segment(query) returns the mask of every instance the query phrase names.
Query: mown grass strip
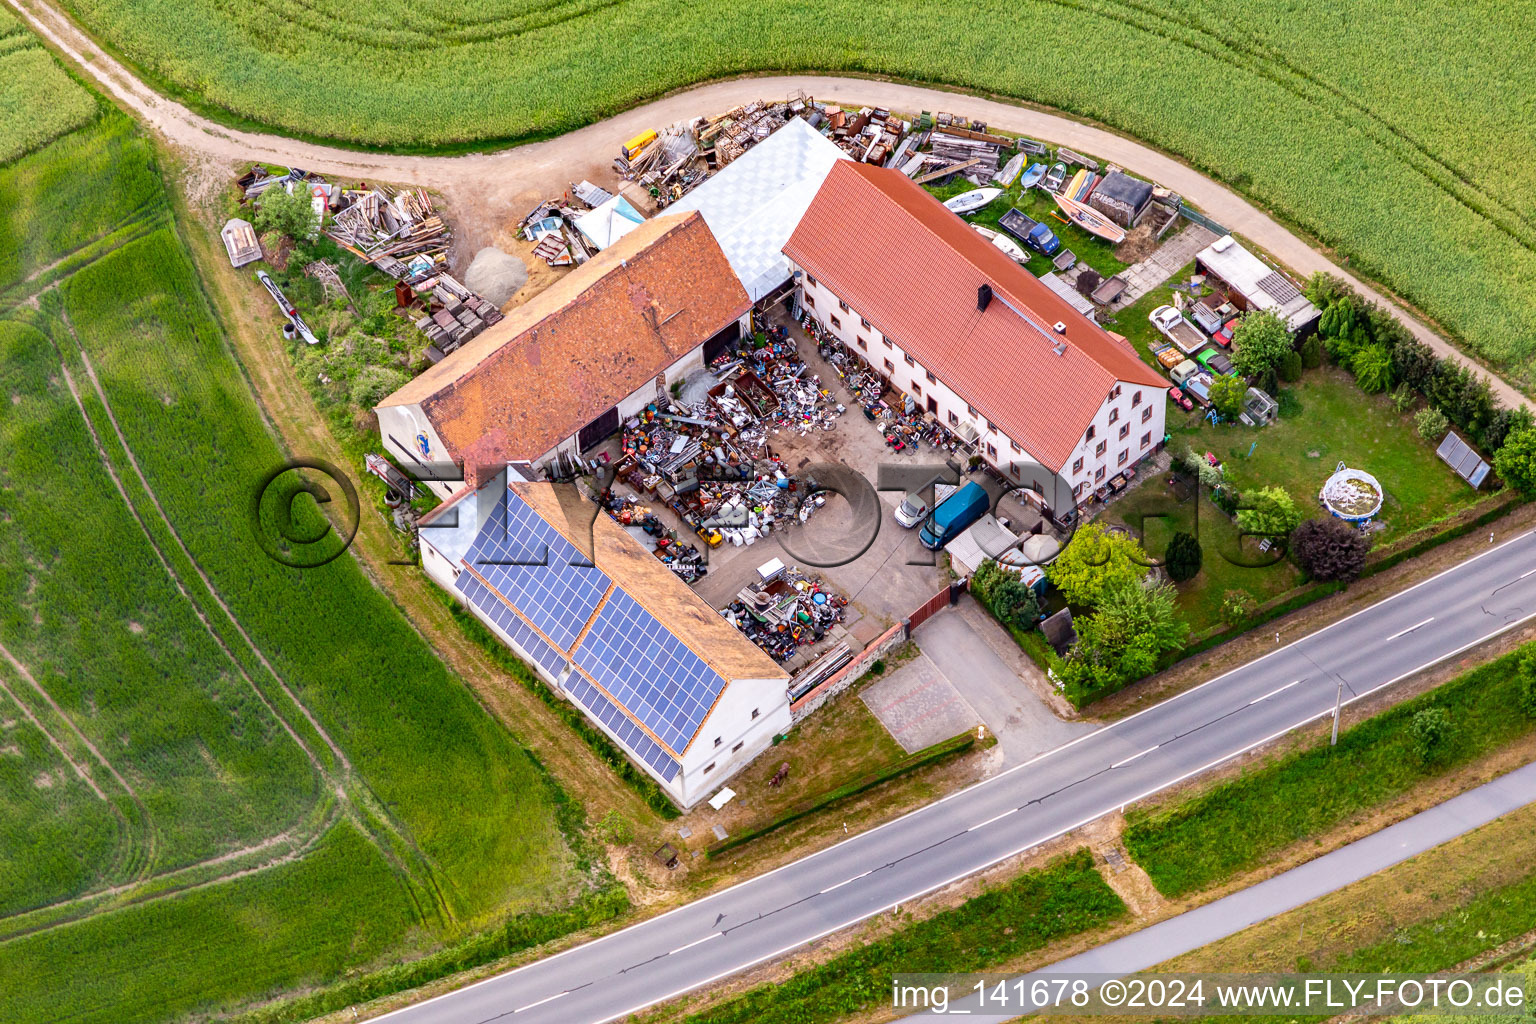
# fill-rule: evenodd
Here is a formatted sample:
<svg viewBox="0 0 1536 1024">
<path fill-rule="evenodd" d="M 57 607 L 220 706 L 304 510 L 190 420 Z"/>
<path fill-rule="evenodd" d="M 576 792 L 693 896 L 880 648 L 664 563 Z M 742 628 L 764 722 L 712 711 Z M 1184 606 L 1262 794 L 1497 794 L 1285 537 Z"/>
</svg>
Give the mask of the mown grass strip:
<svg viewBox="0 0 1536 1024">
<path fill-rule="evenodd" d="M 1126 906 L 1096 871 L 1089 851 L 1080 850 L 1026 873 L 949 910 L 802 971 L 785 983 L 761 986 L 721 1004 L 687 1017 L 685 1024 L 828 1024 L 889 1003 L 892 973 L 941 973 L 982 971 L 1038 949 L 1058 939 L 1101 928 L 1125 916 Z"/>
<path fill-rule="evenodd" d="M 921 749 L 878 770 L 815 797 L 783 813 L 762 826 L 733 836 L 710 847 L 707 852 L 710 857 L 718 856 L 854 796 L 858 795 L 886 782 L 968 751 L 977 744 L 976 735 L 967 732 Z"/>
<path fill-rule="evenodd" d="M 1210 886 L 1255 867 L 1286 846 L 1314 836 L 1403 795 L 1425 782 L 1531 733 L 1536 722 L 1518 706 L 1519 678 L 1516 664 L 1523 651 L 1536 650 L 1534 644 L 1462 674 L 1430 692 L 1342 731 L 1337 748 L 1330 748 L 1325 736 L 1311 748 L 1292 753 L 1197 795 L 1168 806 L 1130 811 L 1125 844 L 1165 896 L 1178 897 Z M 1434 706 L 1450 714 L 1451 730 L 1438 757 L 1428 765 L 1418 759 L 1409 727 L 1416 713 Z"/>
</svg>

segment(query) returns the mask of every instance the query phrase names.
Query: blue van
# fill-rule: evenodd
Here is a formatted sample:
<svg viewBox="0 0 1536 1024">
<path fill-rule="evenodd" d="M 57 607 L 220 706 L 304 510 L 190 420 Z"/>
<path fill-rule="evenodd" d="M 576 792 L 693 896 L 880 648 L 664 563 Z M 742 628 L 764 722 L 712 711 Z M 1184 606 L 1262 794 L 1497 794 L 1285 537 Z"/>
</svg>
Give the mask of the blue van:
<svg viewBox="0 0 1536 1024">
<path fill-rule="evenodd" d="M 939 504 L 925 521 L 919 535 L 920 542 L 932 551 L 941 549 L 981 518 L 991 506 L 991 500 L 985 489 L 975 482 L 970 481 Z"/>
</svg>

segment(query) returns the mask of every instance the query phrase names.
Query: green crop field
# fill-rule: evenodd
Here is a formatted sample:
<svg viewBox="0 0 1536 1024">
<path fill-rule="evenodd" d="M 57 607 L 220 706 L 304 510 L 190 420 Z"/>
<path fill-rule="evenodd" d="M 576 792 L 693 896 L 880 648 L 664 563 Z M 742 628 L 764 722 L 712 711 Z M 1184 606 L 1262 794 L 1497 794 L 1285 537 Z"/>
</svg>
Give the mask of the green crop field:
<svg viewBox="0 0 1536 1024">
<path fill-rule="evenodd" d="M 92 96 L 69 77 L 33 35 L 8 11 L 0 10 L 0 164 L 10 161 L 84 124 L 97 111 L 96 102 Z"/>
<path fill-rule="evenodd" d="M 565 907 L 591 885 L 573 835 L 580 816 L 544 771 L 448 670 L 349 556 L 303 571 L 278 564 L 256 542 L 250 511 L 259 481 L 283 460 L 212 313 L 174 222 L 148 146 L 123 116 L 111 112 L 0 170 L 0 595 L 0 1020 L 152 1021 L 230 1009 L 469 942 L 490 950 L 481 933 L 526 914 L 507 935 L 548 936 L 552 925 L 537 915 Z M 304 529 L 322 522 L 307 497 L 294 507 Z"/>
<path fill-rule="evenodd" d="M 384 0 L 360 8 L 337 0 L 279 0 L 258 4 L 214 4 L 206 0 L 65 0 L 81 21 L 159 85 L 231 116 L 293 133 L 373 145 L 427 148 L 555 135 L 695 81 L 754 71 L 846 71 L 929 81 L 1013 97 L 1089 116 L 1178 154 L 1272 207 L 1425 310 L 1473 351 L 1528 388 L 1536 384 L 1536 149 L 1530 127 L 1536 82 L 1536 23 L 1523 5 L 1487 0 L 1428 6 L 1403 0 L 1370 0 L 1342 5 L 1312 0 L 1174 0 L 1157 6 L 1130 0 L 984 0 L 963 9 L 929 0 L 898 4 L 743 2 L 688 6 L 654 0 L 416 2 Z"/>
</svg>

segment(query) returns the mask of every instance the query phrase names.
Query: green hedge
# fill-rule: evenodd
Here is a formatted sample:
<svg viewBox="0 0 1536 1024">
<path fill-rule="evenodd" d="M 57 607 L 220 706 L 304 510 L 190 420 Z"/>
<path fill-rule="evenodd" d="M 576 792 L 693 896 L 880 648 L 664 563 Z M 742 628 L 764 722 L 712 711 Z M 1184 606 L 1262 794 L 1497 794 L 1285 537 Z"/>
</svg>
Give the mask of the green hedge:
<svg viewBox="0 0 1536 1024">
<path fill-rule="evenodd" d="M 857 795 L 885 782 L 971 749 L 977 742 L 975 734 L 967 732 L 924 748 L 851 782 L 819 795 L 783 813 L 762 826 L 728 838 L 710 847 L 707 852 L 711 858 L 775 831 L 844 799 Z"/>
<path fill-rule="evenodd" d="M 1323 738 L 1310 748 L 1290 754 L 1171 806 L 1130 812 L 1125 845 L 1165 896 L 1177 897 L 1203 889 L 1257 866 L 1289 844 L 1321 834 L 1353 817 L 1409 792 L 1422 783 L 1536 731 L 1536 720 L 1522 713 L 1518 705 L 1519 678 L 1515 664 L 1524 652 L 1536 649 L 1531 645 L 1461 675 L 1434 690 L 1344 730 L 1335 749 Z M 1416 758 L 1409 724 L 1416 712 L 1431 706 L 1444 709 L 1451 718 L 1451 732 L 1437 761 L 1425 766 Z"/>
<path fill-rule="evenodd" d="M 798 973 L 785 983 L 760 986 L 715 1007 L 687 1017 L 686 1024 L 831 1024 L 890 1004 L 893 973 L 948 973 L 986 970 L 1043 947 L 1058 939 L 1100 928 L 1126 915 L 1125 905 L 1095 869 L 1091 855 L 1084 849 L 1020 876 L 961 905 Z"/>
<path fill-rule="evenodd" d="M 434 586 L 434 591 L 449 609 L 467 637 L 476 643 L 496 665 L 537 696 L 567 724 L 599 758 L 609 765 L 620 778 L 640 795 L 651 809 L 667 821 L 678 818 L 681 812 L 656 782 L 631 762 L 608 736 L 591 723 L 579 708 L 555 694 L 533 670 L 513 654 L 489 629 L 444 591 Z"/>
</svg>

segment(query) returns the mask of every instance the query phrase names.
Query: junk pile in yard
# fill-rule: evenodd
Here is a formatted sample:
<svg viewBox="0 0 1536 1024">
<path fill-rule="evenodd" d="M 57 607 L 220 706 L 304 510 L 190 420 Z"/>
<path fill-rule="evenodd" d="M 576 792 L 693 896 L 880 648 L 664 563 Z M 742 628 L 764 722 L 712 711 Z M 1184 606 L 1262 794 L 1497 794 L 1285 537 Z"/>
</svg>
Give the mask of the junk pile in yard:
<svg viewBox="0 0 1536 1024">
<path fill-rule="evenodd" d="M 917 454 L 925 446 L 936 451 L 951 454 L 974 454 L 976 437 L 963 438 L 952 432 L 911 398 L 891 389 L 883 378 L 872 369 L 862 356 L 850 349 L 808 315 L 801 325 L 818 344 L 819 352 L 838 374 L 852 401 L 860 407 L 866 419 L 876 424 L 890 449 L 899 454 Z"/>
<path fill-rule="evenodd" d="M 744 443 L 760 451 L 770 431 L 775 434 L 787 431 L 804 437 L 813 430 L 832 430 L 846 407 L 833 401 L 831 393 L 824 388 L 818 375 L 810 372 L 785 327 L 763 323 L 761 334 L 745 340 L 737 350 L 718 357 L 710 368 L 722 382 L 710 395 L 723 416 L 735 423 L 744 416 L 756 422 L 740 424 Z"/>
<path fill-rule="evenodd" d="M 242 201 L 260 205 L 262 195 L 274 187 L 292 193 L 302 188 L 310 194 L 322 232 L 351 255 L 396 280 L 396 312 L 417 313 L 416 326 L 428 338 L 427 359 L 434 364 L 503 317 L 499 309 L 452 277 L 446 270 L 446 256 L 452 232 L 436 211 L 429 193 L 420 188 L 391 189 L 380 185 L 346 188 L 294 167 L 279 176 L 256 164 L 235 182 L 243 192 Z M 330 296 L 337 293 L 351 303 L 335 267 L 322 261 L 309 265 Z"/>
<path fill-rule="evenodd" d="M 842 621 L 847 600 L 817 576 L 775 558 L 757 569 L 757 578 L 738 592 L 736 599 L 721 614 L 759 647 L 780 663 L 789 661 L 824 637 L 833 626 Z"/>
</svg>

